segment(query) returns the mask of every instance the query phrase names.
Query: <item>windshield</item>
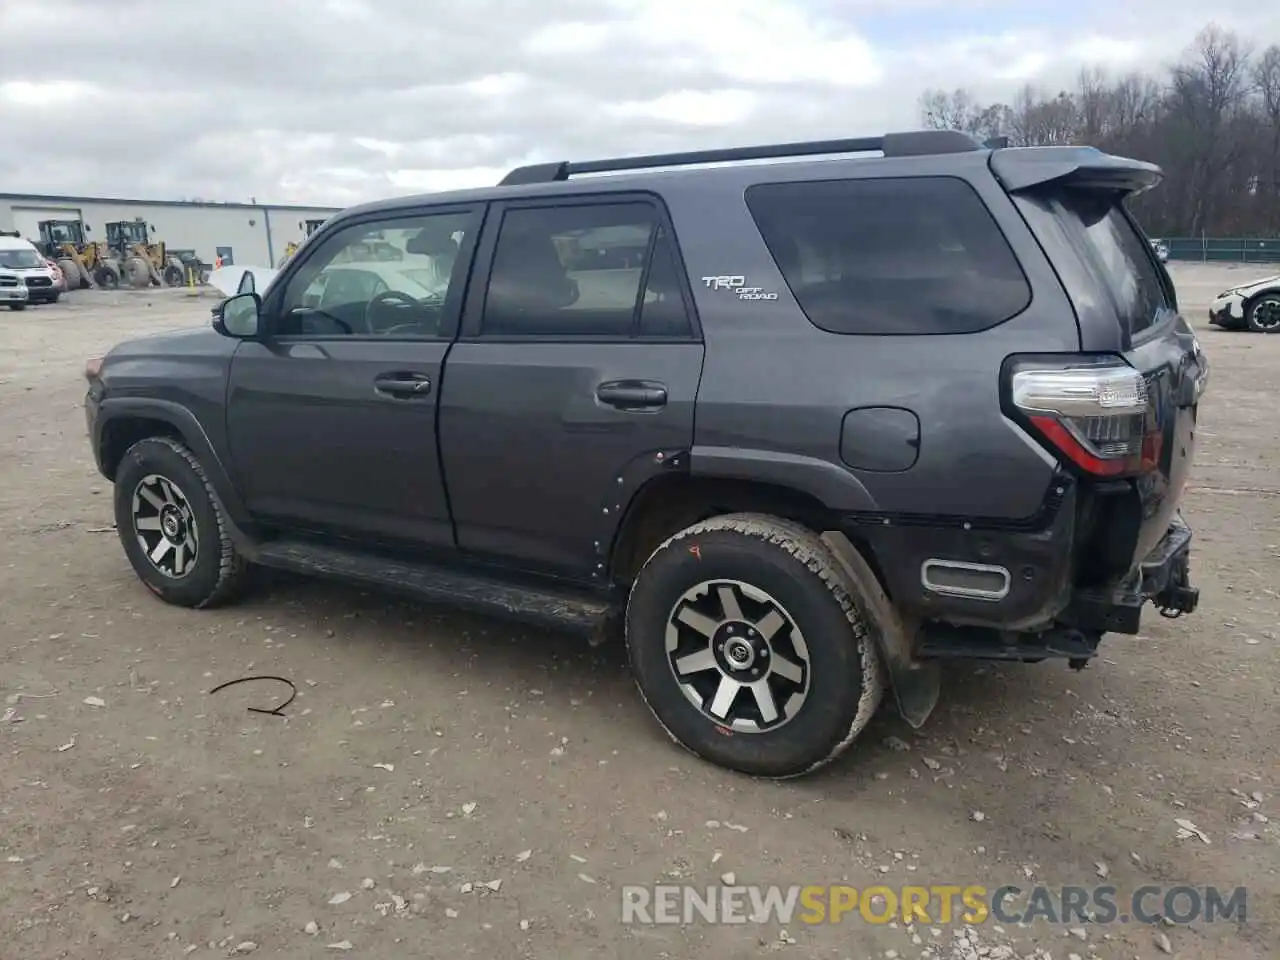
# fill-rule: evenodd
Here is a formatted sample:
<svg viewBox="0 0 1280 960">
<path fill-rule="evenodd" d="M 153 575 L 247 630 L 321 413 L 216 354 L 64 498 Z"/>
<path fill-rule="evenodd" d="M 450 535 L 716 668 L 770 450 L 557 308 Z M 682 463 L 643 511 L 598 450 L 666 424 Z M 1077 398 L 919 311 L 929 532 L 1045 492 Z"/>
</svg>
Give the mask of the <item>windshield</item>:
<svg viewBox="0 0 1280 960">
<path fill-rule="evenodd" d="M 34 249 L 0 249 L 0 267 L 15 269 L 41 267 L 46 265 L 42 257 Z"/>
</svg>

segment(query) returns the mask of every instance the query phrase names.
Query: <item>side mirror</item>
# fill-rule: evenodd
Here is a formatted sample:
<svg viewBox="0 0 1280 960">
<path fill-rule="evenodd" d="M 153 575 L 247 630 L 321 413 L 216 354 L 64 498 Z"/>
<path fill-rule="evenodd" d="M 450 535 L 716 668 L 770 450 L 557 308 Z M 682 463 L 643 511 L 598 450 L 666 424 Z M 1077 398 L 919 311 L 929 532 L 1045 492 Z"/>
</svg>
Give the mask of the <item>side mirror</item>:
<svg viewBox="0 0 1280 960">
<path fill-rule="evenodd" d="M 252 339 L 258 336 L 260 328 L 261 297 L 256 293 L 251 292 L 238 294 L 224 301 L 214 314 L 213 326 L 216 331 L 225 336 L 240 339 Z"/>
</svg>

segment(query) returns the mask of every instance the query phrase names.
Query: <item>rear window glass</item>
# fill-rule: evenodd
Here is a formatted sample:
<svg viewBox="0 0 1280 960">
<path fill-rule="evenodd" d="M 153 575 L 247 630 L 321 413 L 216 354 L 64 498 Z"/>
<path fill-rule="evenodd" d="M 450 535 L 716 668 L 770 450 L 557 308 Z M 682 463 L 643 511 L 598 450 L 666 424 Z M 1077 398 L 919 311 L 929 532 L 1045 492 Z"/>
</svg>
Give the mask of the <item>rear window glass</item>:
<svg viewBox="0 0 1280 960">
<path fill-rule="evenodd" d="M 884 335 L 961 334 L 989 329 L 1017 315 L 1031 302 L 1031 290 L 1017 260 L 980 197 L 965 181 L 950 177 L 925 177 L 813 181 L 757 185 L 747 189 L 746 202 L 763 238 L 797 302 L 813 324 L 832 333 Z"/>
<path fill-rule="evenodd" d="M 1076 192 L 1062 194 L 1052 199 L 1038 198 L 1030 201 L 1039 211 L 1056 217 L 1082 245 L 1094 267 L 1110 292 L 1122 321 L 1127 324 L 1131 334 L 1140 332 L 1156 323 L 1173 302 L 1148 240 L 1135 228 L 1121 205 L 1109 194 Z"/>
</svg>

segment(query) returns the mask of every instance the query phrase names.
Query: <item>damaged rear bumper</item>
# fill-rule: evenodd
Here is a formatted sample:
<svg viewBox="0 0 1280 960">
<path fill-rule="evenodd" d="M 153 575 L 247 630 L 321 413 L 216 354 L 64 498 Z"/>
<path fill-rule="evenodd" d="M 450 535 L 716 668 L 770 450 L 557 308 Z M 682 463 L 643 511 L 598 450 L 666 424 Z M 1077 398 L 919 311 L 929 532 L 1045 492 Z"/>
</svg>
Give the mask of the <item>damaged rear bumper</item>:
<svg viewBox="0 0 1280 960">
<path fill-rule="evenodd" d="M 1134 635 L 1139 632 L 1142 609 L 1149 600 L 1164 616 L 1174 617 L 1193 612 L 1198 606 L 1199 590 L 1191 585 L 1189 563 L 1193 535 L 1189 526 L 1177 515 L 1164 536 L 1148 556 L 1116 587 L 1076 592 L 1059 621 L 1082 630 Z"/>
</svg>

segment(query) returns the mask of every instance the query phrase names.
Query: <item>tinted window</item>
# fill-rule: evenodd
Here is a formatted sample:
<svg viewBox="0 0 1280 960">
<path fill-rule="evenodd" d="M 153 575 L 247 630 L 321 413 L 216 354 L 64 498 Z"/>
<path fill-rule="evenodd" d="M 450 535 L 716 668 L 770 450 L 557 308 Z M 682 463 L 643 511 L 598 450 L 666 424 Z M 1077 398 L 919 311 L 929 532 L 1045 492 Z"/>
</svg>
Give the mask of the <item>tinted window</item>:
<svg viewBox="0 0 1280 960">
<path fill-rule="evenodd" d="M 645 202 L 513 209 L 503 216 L 486 297 L 482 325 L 484 334 L 563 336 L 632 336 L 645 264 L 656 223 L 654 208 Z"/>
<path fill-rule="evenodd" d="M 441 335 L 441 324 L 459 250 L 473 219 L 471 213 L 450 213 L 357 224 L 336 232 L 323 241 L 290 279 L 281 304 L 281 315 L 277 331 L 280 335 L 434 337 Z"/>
<path fill-rule="evenodd" d="M 982 331 L 1010 319 L 1029 304 L 1032 292 L 1014 255 L 978 194 L 963 180 L 937 177 L 822 181 L 759 185 L 747 189 L 747 202 L 761 234 L 795 298 L 812 323 L 829 332 L 852 334 L 952 334 Z"/>
<path fill-rule="evenodd" d="M 641 309 L 639 335 L 647 337 L 686 337 L 691 335 L 692 330 L 682 293 L 682 283 L 674 247 L 665 228 L 659 227 L 653 248 L 646 284 L 645 296 Z"/>
<path fill-rule="evenodd" d="M 1131 333 L 1136 333 L 1156 323 L 1162 313 L 1172 302 L 1147 240 L 1136 230 L 1123 209 L 1110 195 L 1076 192 L 1062 197 L 1053 206 L 1054 213 L 1083 241 L 1089 255 L 1110 291 L 1122 320 L 1127 324 Z"/>
</svg>

